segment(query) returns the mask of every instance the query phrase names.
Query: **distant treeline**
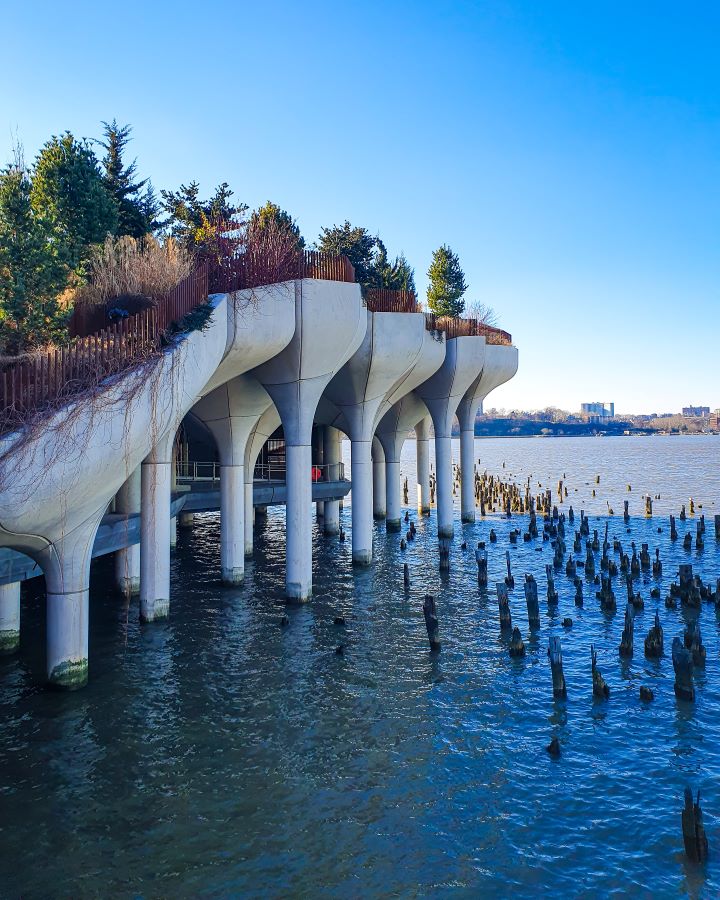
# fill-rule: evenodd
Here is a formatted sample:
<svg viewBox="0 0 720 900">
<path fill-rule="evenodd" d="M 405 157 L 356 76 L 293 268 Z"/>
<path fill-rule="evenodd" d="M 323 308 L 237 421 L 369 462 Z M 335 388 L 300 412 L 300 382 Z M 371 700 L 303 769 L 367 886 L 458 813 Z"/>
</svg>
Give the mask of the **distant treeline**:
<svg viewBox="0 0 720 900">
<path fill-rule="evenodd" d="M 539 421 L 526 419 L 508 418 L 485 418 L 475 422 L 475 437 L 513 436 L 517 437 L 542 436 L 587 436 L 602 435 L 615 436 L 627 433 L 636 434 L 650 434 L 657 433 L 657 429 L 635 426 L 631 422 L 618 420 L 610 423 L 568 422 Z"/>
</svg>

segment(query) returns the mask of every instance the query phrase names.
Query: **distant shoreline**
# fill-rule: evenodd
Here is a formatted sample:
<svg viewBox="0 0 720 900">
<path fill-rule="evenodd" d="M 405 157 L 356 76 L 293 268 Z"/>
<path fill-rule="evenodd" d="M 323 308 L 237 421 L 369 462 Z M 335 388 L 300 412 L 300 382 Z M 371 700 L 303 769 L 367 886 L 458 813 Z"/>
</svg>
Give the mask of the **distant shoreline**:
<svg viewBox="0 0 720 900">
<path fill-rule="evenodd" d="M 509 437 L 514 438 L 539 437 L 610 437 L 633 436 L 658 436 L 671 437 L 687 435 L 698 436 L 715 434 L 711 432 L 692 430 L 663 430 L 638 427 L 626 422 L 620 422 L 616 425 L 599 426 L 588 423 L 559 423 L 511 419 L 497 419 L 475 424 L 475 438 Z M 458 437 L 460 433 L 453 430 L 453 436 Z"/>
</svg>

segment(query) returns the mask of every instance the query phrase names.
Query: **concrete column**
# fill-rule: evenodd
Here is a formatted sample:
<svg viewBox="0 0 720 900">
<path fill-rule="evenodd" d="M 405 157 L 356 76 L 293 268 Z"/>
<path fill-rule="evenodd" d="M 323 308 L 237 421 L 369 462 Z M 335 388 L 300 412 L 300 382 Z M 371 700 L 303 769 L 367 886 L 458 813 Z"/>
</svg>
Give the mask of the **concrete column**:
<svg viewBox="0 0 720 900">
<path fill-rule="evenodd" d="M 253 530 L 254 522 L 254 516 L 253 493 L 254 487 L 252 479 L 245 482 L 244 491 L 244 554 L 246 558 L 253 556 L 254 540 Z"/>
<path fill-rule="evenodd" d="M 418 510 L 422 515 L 430 511 L 430 456 L 429 449 L 430 427 L 430 417 L 426 416 L 416 427 L 416 453 Z"/>
<path fill-rule="evenodd" d="M 20 581 L 0 586 L 0 653 L 7 653 L 15 651 L 18 647 L 20 636 Z"/>
<path fill-rule="evenodd" d="M 387 502 L 387 510 L 386 527 L 388 532 L 399 532 L 401 529 L 401 489 L 400 464 L 398 460 L 387 460 L 385 467 L 386 488 Z"/>
<path fill-rule="evenodd" d="M 178 525 L 181 527 L 192 527 L 194 523 L 194 512 L 182 512 L 179 517 Z"/>
<path fill-rule="evenodd" d="M 340 442 L 340 432 L 335 427 L 325 426 L 323 430 L 323 456 L 328 472 L 328 480 L 335 481 L 339 480 L 340 476 L 341 447 Z M 340 500 L 326 500 L 324 506 L 324 518 L 323 522 L 325 534 L 338 534 L 340 527 L 339 520 Z"/>
<path fill-rule="evenodd" d="M 372 447 L 373 473 L 373 517 L 378 520 L 384 520 L 386 516 L 386 491 L 385 468 L 385 455 L 381 445 L 377 438 L 373 438 Z"/>
<path fill-rule="evenodd" d="M 312 495 L 311 476 L 311 447 L 309 443 L 302 445 L 286 445 L 286 488 L 287 492 L 286 513 L 286 546 L 287 550 L 286 593 L 289 601 L 300 603 L 309 600 L 312 593 L 312 543 L 311 520 Z"/>
<path fill-rule="evenodd" d="M 117 587 L 127 597 L 138 593 L 140 589 L 140 544 L 132 544 L 115 552 L 115 574 Z M 117 513 L 128 515 L 139 515 L 141 510 L 141 472 L 139 466 L 131 474 L 117 493 L 115 500 L 115 509 Z M 126 521 L 125 534 L 128 541 L 129 525 Z"/>
<path fill-rule="evenodd" d="M 171 495 L 177 488 L 176 446 L 174 445 L 172 454 L 171 477 Z M 177 517 L 172 517 L 170 523 L 170 548 L 175 549 L 177 545 Z"/>
<path fill-rule="evenodd" d="M 360 565 L 369 565 L 372 560 L 372 485 L 373 467 L 371 453 L 371 441 L 352 441 L 351 445 L 352 519 L 352 553 L 353 563 Z"/>
<path fill-rule="evenodd" d="M 171 549 L 175 549 L 177 545 L 177 517 L 172 517 L 170 521 L 169 538 L 169 544 Z M 172 493 L 172 487 L 171 489 L 171 495 Z"/>
<path fill-rule="evenodd" d="M 243 465 L 220 466 L 221 545 L 221 567 L 223 583 L 230 585 L 242 583 L 244 576 L 245 542 L 245 486 Z"/>
<path fill-rule="evenodd" d="M 461 478 L 461 522 L 471 523 L 475 521 L 474 471 L 474 430 L 462 429 L 460 436 Z"/>
<path fill-rule="evenodd" d="M 436 462 L 438 537 L 443 538 L 452 538 L 454 534 L 452 484 L 453 480 L 452 463 L 452 449 L 450 436 L 439 435 L 436 431 L 435 440 L 435 452 Z"/>
<path fill-rule="evenodd" d="M 59 688 L 73 690 L 86 685 L 88 673 L 89 578 L 93 544 L 104 508 L 73 531 L 47 547 L 37 558 L 45 574 L 47 598 L 46 646 L 47 650 L 47 673 L 50 684 Z"/>
<path fill-rule="evenodd" d="M 159 442 L 157 446 L 143 462 L 141 468 L 141 560 L 140 615 L 141 621 L 150 622 L 167 616 L 169 612 L 170 578 L 170 510 L 172 477 L 171 468 L 172 434 Z"/>
<path fill-rule="evenodd" d="M 313 432 L 313 462 L 322 468 L 324 461 L 324 446 L 322 426 L 318 426 Z M 316 503 L 316 516 L 319 521 L 324 519 L 324 501 L 318 500 Z M 326 477 L 324 473 L 322 478 Z"/>
</svg>

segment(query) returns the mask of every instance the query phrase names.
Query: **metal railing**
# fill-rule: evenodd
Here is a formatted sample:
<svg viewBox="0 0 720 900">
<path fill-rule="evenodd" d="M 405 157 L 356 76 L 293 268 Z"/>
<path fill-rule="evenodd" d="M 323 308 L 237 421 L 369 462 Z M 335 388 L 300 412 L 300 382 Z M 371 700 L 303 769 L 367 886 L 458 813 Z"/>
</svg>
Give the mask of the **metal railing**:
<svg viewBox="0 0 720 900">
<path fill-rule="evenodd" d="M 32 413 L 56 408 L 79 394 L 95 387 L 107 377 L 127 370 L 141 360 L 160 350 L 170 325 L 180 323 L 185 315 L 208 299 L 208 272 L 206 266 L 201 266 L 172 291 L 160 298 L 155 306 L 123 319 L 119 319 L 93 333 L 81 334 L 85 326 L 79 317 L 75 326 L 77 337 L 67 346 L 35 353 L 5 367 L 0 376 L 0 434 L 24 424 Z M 94 321 L 91 315 L 86 322 L 89 328 Z"/>
<path fill-rule="evenodd" d="M 368 289 L 366 293 L 366 306 L 372 312 L 386 312 L 417 313 L 421 312 L 415 293 L 407 290 L 375 289 Z"/>
<path fill-rule="evenodd" d="M 219 484 L 221 466 L 219 462 L 209 461 L 176 461 L 176 480 L 180 483 L 198 483 Z M 313 482 L 340 481 L 345 479 L 344 463 L 312 465 L 310 475 Z M 254 481 L 273 481 L 285 483 L 286 477 L 286 468 L 284 463 L 269 462 L 256 465 L 254 471 Z"/>
<path fill-rule="evenodd" d="M 356 282 L 354 268 L 346 256 L 329 254 L 316 251 L 303 250 L 296 254 L 285 255 L 274 259 L 273 254 L 245 251 L 225 259 L 211 271 L 210 285 L 212 292 L 229 292 L 285 282 L 297 279 L 316 279 L 352 283 Z"/>
<path fill-rule="evenodd" d="M 447 339 L 451 339 L 463 336 L 484 336 L 487 344 L 512 346 L 512 337 L 510 333 L 486 324 L 475 319 L 444 316 L 438 316 L 433 313 L 426 313 L 426 324 L 429 330 L 435 330 L 444 332 Z"/>
</svg>

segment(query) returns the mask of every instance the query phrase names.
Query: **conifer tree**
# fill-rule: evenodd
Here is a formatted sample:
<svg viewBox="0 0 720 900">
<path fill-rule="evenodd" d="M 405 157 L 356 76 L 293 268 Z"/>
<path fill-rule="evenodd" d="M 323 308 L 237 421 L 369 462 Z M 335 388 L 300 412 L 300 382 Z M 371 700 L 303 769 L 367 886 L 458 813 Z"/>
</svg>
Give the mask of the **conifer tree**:
<svg viewBox="0 0 720 900">
<path fill-rule="evenodd" d="M 287 233 L 295 242 L 298 250 L 304 249 L 305 243 L 297 224 L 290 214 L 271 201 L 267 201 L 267 203 L 251 214 L 249 226 L 251 230 L 258 231 L 268 227 L 271 223 L 275 223 L 279 232 Z"/>
<path fill-rule="evenodd" d="M 109 123 L 103 121 L 104 131 L 104 139 L 97 142 L 107 151 L 102 161 L 105 185 L 118 207 L 118 221 L 117 234 L 140 238 L 156 230 L 159 224 L 157 218 L 159 209 L 153 190 L 147 178 L 137 182 L 137 160 L 126 166 L 123 157 L 126 149 L 131 139 L 130 135 L 132 130 L 130 125 L 119 126 L 115 120 Z"/>
<path fill-rule="evenodd" d="M 354 268 L 357 282 L 363 287 L 377 287 L 377 276 L 374 253 L 378 239 L 374 237 L 363 227 L 352 226 L 347 219 L 342 226 L 334 226 L 322 229 L 318 243 L 318 249 L 322 252 L 347 256 Z"/>
<path fill-rule="evenodd" d="M 427 292 L 428 306 L 433 313 L 443 316 L 460 316 L 464 309 L 463 295 L 468 288 L 457 256 L 447 245 L 443 245 L 434 252 L 428 272 L 429 284 Z"/>
<path fill-rule="evenodd" d="M 46 221 L 36 216 L 31 203 L 31 182 L 19 157 L 15 163 L 6 167 L 0 174 L 0 348 L 4 354 L 15 355 L 43 345 L 64 335 L 65 316 L 56 299 L 67 282 L 68 268 L 63 253 Z"/>
<path fill-rule="evenodd" d="M 60 136 L 54 136 L 45 144 L 37 158 L 32 175 L 31 200 L 34 213 L 52 229 L 58 242 L 66 248 L 70 266 L 74 269 L 87 261 L 93 245 L 102 242 L 108 234 L 115 234 L 118 223 L 118 207 L 105 185 L 96 157 L 86 142 L 76 140 L 69 131 Z"/>
</svg>

